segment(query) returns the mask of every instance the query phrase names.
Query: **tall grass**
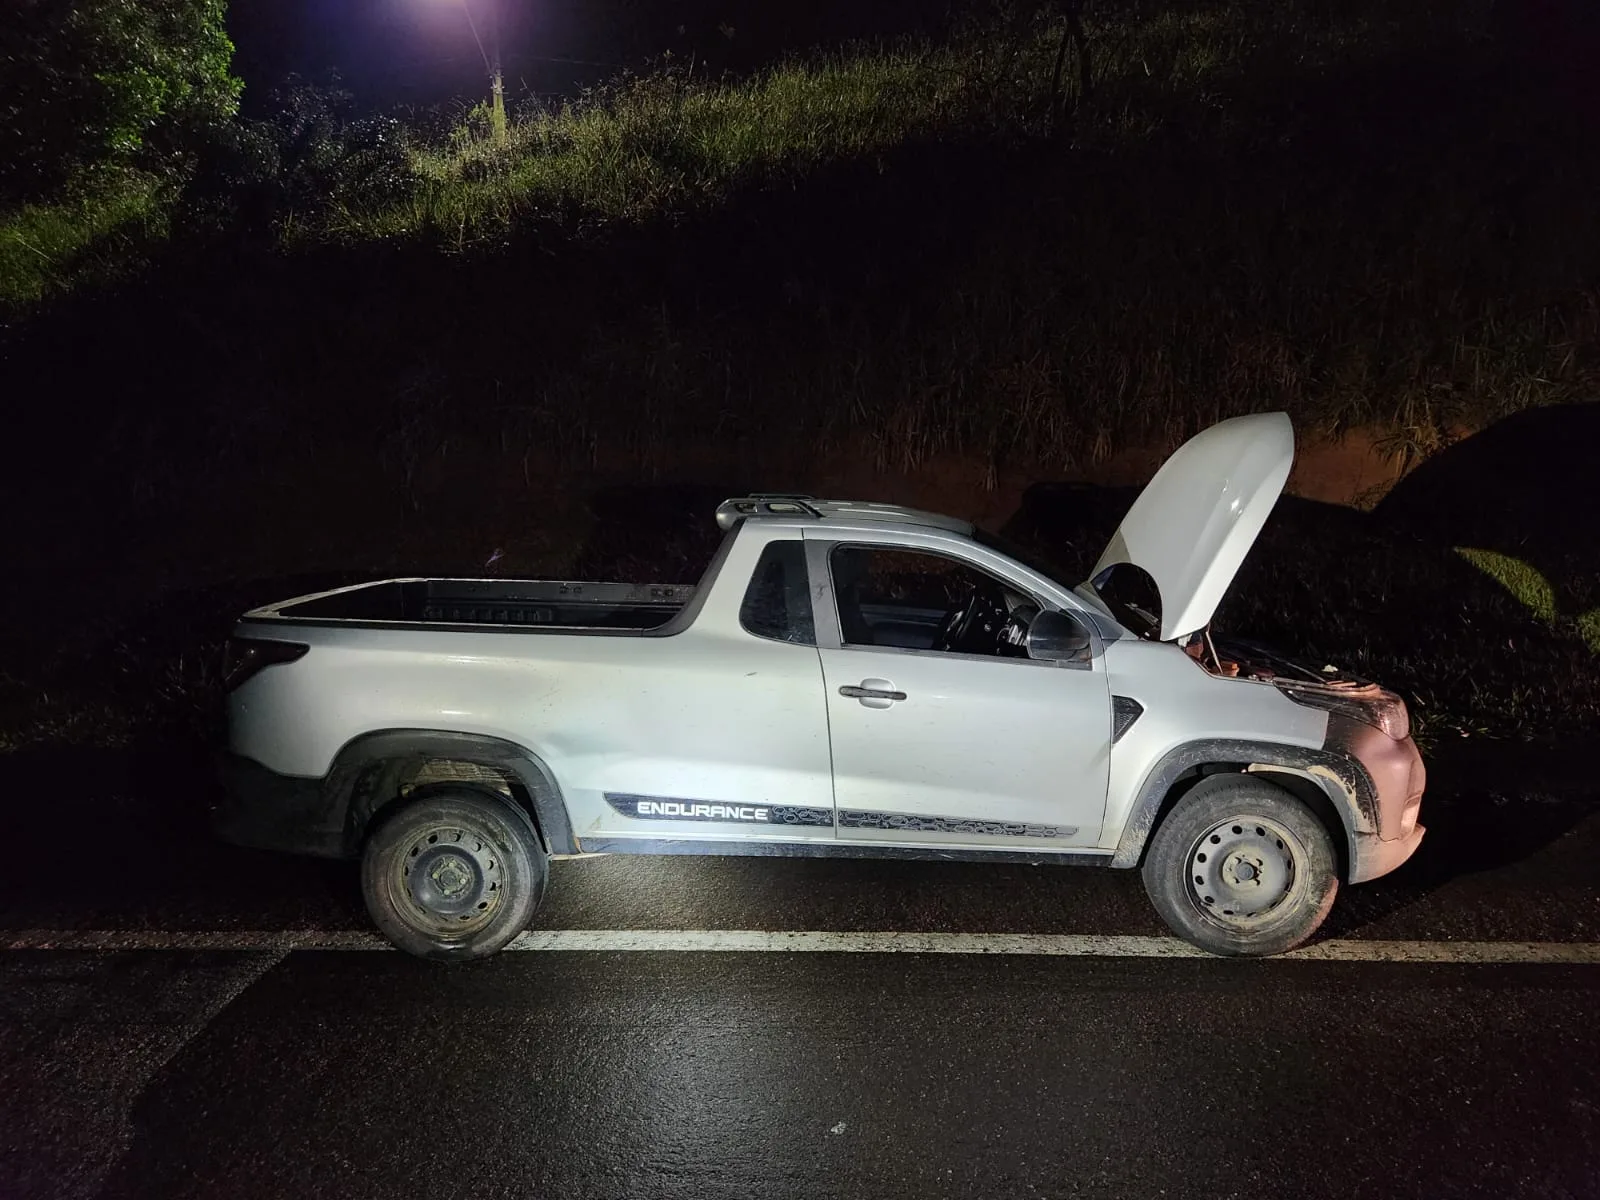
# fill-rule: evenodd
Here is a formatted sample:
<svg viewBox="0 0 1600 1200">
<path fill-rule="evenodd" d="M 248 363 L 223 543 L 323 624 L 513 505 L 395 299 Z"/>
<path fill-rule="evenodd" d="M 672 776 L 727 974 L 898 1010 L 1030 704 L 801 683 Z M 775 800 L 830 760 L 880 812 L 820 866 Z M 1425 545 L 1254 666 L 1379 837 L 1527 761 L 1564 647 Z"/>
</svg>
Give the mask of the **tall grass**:
<svg viewBox="0 0 1600 1200">
<path fill-rule="evenodd" d="M 1092 85 L 1055 69 L 1065 30 L 1050 18 L 974 29 L 939 45 L 864 47 L 782 64 L 744 79 L 706 79 L 678 69 L 622 80 L 583 99 L 520 115 L 503 145 L 469 130 L 409 148 L 409 180 L 393 190 L 323 185 L 292 197 L 283 240 L 295 248 L 285 309 L 244 319 L 250 339 L 236 354 L 293 357 L 327 367 L 291 393 L 400 449 L 389 458 L 413 464 L 425 448 L 470 435 L 566 458 L 618 451 L 670 460 L 674 447 L 715 439 L 735 456 L 774 440 L 821 455 L 841 445 L 868 450 L 882 466 L 913 467 L 942 452 L 1047 466 L 1095 459 L 1130 441 L 1170 441 L 1219 417 L 1273 406 L 1325 431 L 1376 425 L 1400 452 L 1425 453 L 1458 431 L 1521 408 L 1592 396 L 1600 384 L 1600 229 L 1586 207 L 1600 170 L 1538 82 L 1511 70 L 1488 35 L 1487 0 L 1125 1 L 1091 24 Z M 30 237 L 4 245 L 14 275 L 71 258 Z M 54 235 L 63 245 L 92 246 L 121 225 L 97 214 Z M 307 301 L 336 276 L 350 285 L 317 328 Z M 441 381 L 419 408 L 415 378 Z"/>
<path fill-rule="evenodd" d="M 327 232 L 345 238 L 387 237 L 433 231 L 471 238 L 504 229 L 521 217 L 627 219 L 716 204 L 741 185 L 799 176 L 827 162 L 869 157 L 915 140 L 959 132 L 979 115 L 964 87 L 964 59 L 951 49 L 919 53 L 901 51 L 789 64 L 742 83 L 703 82 L 682 71 L 666 71 L 625 82 L 584 100 L 524 115 L 512 124 L 505 145 L 480 136 L 415 150 L 412 163 L 418 182 L 412 194 L 395 205 L 341 205 L 327 218 Z"/>
<path fill-rule="evenodd" d="M 64 294 L 83 284 L 106 281 L 137 264 L 141 249 L 166 237 L 168 208 L 174 189 L 159 178 L 129 170 L 118 170 L 80 181 L 69 193 L 53 201 L 25 205 L 0 215 L 0 306 L 23 310 L 53 295 Z"/>
<path fill-rule="evenodd" d="M 688 217 L 729 231 L 698 264 L 716 280 L 741 256 L 768 264 L 779 303 L 721 303 L 712 283 L 689 304 L 661 298 L 641 317 L 598 306 L 578 359 L 541 356 L 536 374 L 502 363 L 494 388 L 540 445 L 654 447 L 705 437 L 868 446 L 884 466 L 912 467 L 939 452 L 1054 463 L 1094 459 L 1131 440 L 1168 441 L 1229 414 L 1279 406 L 1323 430 L 1376 425 L 1399 453 L 1425 454 L 1457 431 L 1524 407 L 1587 397 L 1600 385 L 1597 230 L 1558 199 L 1593 187 L 1593 156 L 1528 96 L 1538 87 L 1497 60 L 1485 3 L 1135 3 L 1102 13 L 1091 27 L 1092 87 L 1083 89 L 1069 52 L 1059 95 L 1052 88 L 1064 28 L 1050 19 L 982 28 L 942 45 L 867 48 L 782 65 L 744 80 L 705 80 L 676 69 L 626 81 L 555 109 L 522 114 L 505 145 L 464 134 L 411 152 L 416 186 L 400 200 L 352 200 L 298 226 L 308 238 L 361 243 L 381 238 L 476 252 L 598 227 L 643 228 Z M 456 434 L 473 419 L 451 404 L 439 419 Z M 864 299 L 851 275 L 888 281 Z M 821 275 L 808 260 L 848 258 Z"/>
<path fill-rule="evenodd" d="M 787 62 L 744 80 L 704 79 L 681 67 L 628 78 L 569 102 L 520 114 L 503 144 L 464 124 L 442 143 L 416 146 L 411 159 L 418 186 L 404 200 L 340 203 L 327 215 L 321 232 L 349 240 L 439 232 L 462 241 L 496 237 L 520 218 L 627 220 L 716 205 L 741 186 L 803 177 L 826 164 L 870 159 L 925 141 L 1032 138 L 1059 130 L 1062 105 L 1072 108 L 1073 143 L 1079 149 L 1122 146 L 1166 132 L 1191 142 L 1253 129 L 1225 130 L 1232 115 L 1213 88 L 1239 82 L 1259 83 L 1374 59 L 1443 32 L 1454 45 L 1486 19 L 1487 0 L 1450 4 L 1429 0 L 1391 10 L 1354 6 L 1322 12 L 1307 4 L 1276 5 L 1220 0 L 1195 7 L 1132 2 L 1102 16 L 1091 29 L 1093 103 L 1083 103 L 1070 64 L 1054 96 L 1055 60 L 1065 27 L 1044 15 L 1023 26 L 985 25 L 949 43 L 862 47 Z"/>
</svg>

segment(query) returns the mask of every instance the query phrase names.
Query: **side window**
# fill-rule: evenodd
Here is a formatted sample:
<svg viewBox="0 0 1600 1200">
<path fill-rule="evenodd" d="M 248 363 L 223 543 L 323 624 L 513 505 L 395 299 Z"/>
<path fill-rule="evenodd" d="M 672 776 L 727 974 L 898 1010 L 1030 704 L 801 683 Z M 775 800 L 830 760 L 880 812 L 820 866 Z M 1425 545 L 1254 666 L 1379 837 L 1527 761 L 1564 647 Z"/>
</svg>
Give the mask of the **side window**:
<svg viewBox="0 0 1600 1200">
<path fill-rule="evenodd" d="M 749 632 L 760 637 L 802 645 L 815 645 L 815 637 L 805 560 L 804 543 L 798 539 L 771 542 L 765 547 L 754 571 L 740 611 L 740 623 Z"/>
<path fill-rule="evenodd" d="M 1014 635 L 1013 611 L 1020 621 L 1029 606 L 994 578 L 972 566 L 940 555 L 884 547 L 839 546 L 830 555 L 830 570 L 844 644 L 1015 656 L 1021 642 Z"/>
</svg>

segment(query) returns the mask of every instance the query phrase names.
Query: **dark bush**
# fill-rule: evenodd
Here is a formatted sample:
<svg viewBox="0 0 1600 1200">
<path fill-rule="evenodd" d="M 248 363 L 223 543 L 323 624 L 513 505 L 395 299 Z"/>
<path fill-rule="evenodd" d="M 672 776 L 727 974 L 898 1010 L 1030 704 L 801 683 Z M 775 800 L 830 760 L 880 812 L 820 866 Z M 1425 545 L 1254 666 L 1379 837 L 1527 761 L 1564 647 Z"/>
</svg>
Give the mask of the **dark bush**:
<svg viewBox="0 0 1600 1200">
<path fill-rule="evenodd" d="M 332 205 L 362 197 L 394 201 L 415 184 L 409 161 L 407 128 L 395 117 L 358 113 L 351 95 L 337 88 L 293 82 L 273 95 L 269 119 L 236 122 L 213 140 L 190 190 L 186 207 L 191 222 L 209 225 L 235 224 L 258 230 L 281 225 L 285 220 L 315 214 Z"/>
</svg>

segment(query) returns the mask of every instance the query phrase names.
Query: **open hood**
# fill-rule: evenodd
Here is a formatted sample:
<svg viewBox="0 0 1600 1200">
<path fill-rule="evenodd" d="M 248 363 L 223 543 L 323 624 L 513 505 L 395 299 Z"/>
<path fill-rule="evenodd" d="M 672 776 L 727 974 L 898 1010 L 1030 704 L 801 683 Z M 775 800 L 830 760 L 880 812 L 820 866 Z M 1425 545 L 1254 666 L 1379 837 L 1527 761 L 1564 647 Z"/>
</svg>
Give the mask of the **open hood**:
<svg viewBox="0 0 1600 1200">
<path fill-rule="evenodd" d="M 1277 411 L 1224 420 L 1190 439 L 1169 458 L 1137 498 L 1090 575 L 1093 580 L 1109 567 L 1123 562 L 1139 566 L 1152 577 L 1161 601 L 1160 638 L 1169 641 L 1207 626 L 1286 483 L 1294 457 L 1293 430 L 1288 415 Z"/>
</svg>

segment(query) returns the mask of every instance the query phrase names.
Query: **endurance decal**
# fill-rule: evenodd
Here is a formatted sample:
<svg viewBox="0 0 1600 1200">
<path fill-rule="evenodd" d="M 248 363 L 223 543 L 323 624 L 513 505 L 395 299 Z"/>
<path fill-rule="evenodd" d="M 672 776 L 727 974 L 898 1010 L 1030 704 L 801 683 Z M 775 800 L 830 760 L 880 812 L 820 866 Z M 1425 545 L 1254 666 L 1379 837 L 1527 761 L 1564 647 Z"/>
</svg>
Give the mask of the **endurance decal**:
<svg viewBox="0 0 1600 1200">
<path fill-rule="evenodd" d="M 799 826 L 833 826 L 833 814 L 831 809 L 781 805 L 726 803 L 641 795 L 606 793 L 604 798 L 620 814 L 634 819 L 750 823 Z"/>
<path fill-rule="evenodd" d="M 605 799 L 617 813 L 633 819 L 822 827 L 834 826 L 834 814 L 830 809 L 757 803 L 730 803 L 633 794 L 605 793 Z M 1075 835 L 1078 828 L 1038 824 L 850 810 L 840 811 L 837 824 L 846 828 L 1038 839 L 1063 839 Z"/>
<path fill-rule="evenodd" d="M 1077 833 L 1077 827 L 1061 827 L 1019 822 L 1005 822 L 877 812 L 842 810 L 839 814 L 840 828 L 853 828 L 1049 839 L 1070 837 Z"/>
</svg>

